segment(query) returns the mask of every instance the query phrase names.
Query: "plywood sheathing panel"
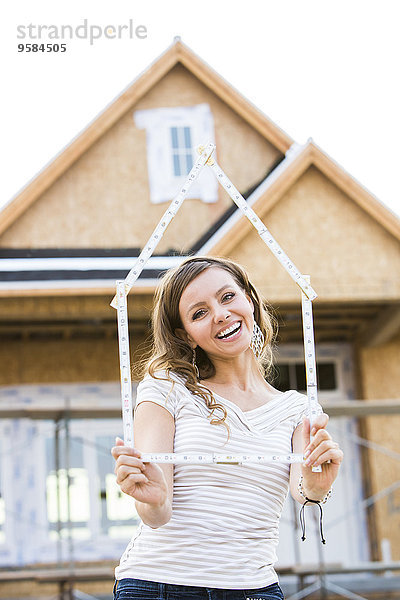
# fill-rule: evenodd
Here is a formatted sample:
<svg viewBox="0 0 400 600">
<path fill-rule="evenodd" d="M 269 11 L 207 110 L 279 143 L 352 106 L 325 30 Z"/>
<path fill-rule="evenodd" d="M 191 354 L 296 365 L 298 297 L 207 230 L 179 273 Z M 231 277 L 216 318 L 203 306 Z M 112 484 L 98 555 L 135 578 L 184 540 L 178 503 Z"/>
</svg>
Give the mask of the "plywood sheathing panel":
<svg viewBox="0 0 400 600">
<path fill-rule="evenodd" d="M 0 298 L 0 322 L 17 320 L 23 324 L 26 321 L 63 321 L 85 319 L 114 321 L 117 327 L 116 311 L 109 305 L 112 295 L 100 297 L 92 296 L 46 297 L 42 298 L 31 297 L 15 298 Z M 153 294 L 145 295 L 130 293 L 128 303 L 129 318 L 133 320 L 143 320 L 148 318 L 153 302 Z"/>
<path fill-rule="evenodd" d="M 361 374 L 366 400 L 371 399 L 399 398 L 400 382 L 400 335 L 390 343 L 372 348 L 364 348 L 360 350 L 361 362 Z M 390 541 L 392 560 L 400 560 L 400 490 L 397 489 L 384 497 L 376 503 L 375 508 L 378 542 L 385 538 Z M 400 425 L 400 416 L 387 417 L 381 416 L 365 418 L 368 439 L 400 455 L 399 435 Z M 373 450 L 369 450 L 369 458 L 372 493 L 377 493 L 400 480 L 400 461 Z"/>
<path fill-rule="evenodd" d="M 238 188 L 243 192 L 262 179 L 280 155 L 278 151 L 183 66 L 178 64 L 110 129 L 79 158 L 0 238 L 0 247 L 66 248 L 143 247 L 170 201 L 158 205 L 150 204 L 149 195 L 145 131 L 136 129 L 133 117 L 134 110 L 162 107 L 189 106 L 205 102 L 209 104 L 214 117 L 218 157 Z M 225 211 L 231 204 L 231 200 L 219 189 L 219 201 L 214 204 L 207 204 L 195 199 L 186 201 L 157 249 L 161 253 L 171 248 L 185 252 Z"/>
<path fill-rule="evenodd" d="M 258 213 L 283 249 L 302 273 L 311 275 L 311 281 L 321 300 L 332 301 L 349 301 L 394 300 L 400 298 L 400 261 L 399 242 L 315 167 L 311 166 L 266 214 Z M 300 301 L 300 290 L 259 237 L 255 230 L 251 230 L 229 253 L 232 258 L 245 265 L 266 298 L 273 302 Z"/>
<path fill-rule="evenodd" d="M 0 345 L 0 385 L 65 383 L 119 381 L 119 375 L 118 343 L 116 336 L 112 339 L 100 338 L 89 339 L 65 339 L 9 340 Z M 131 336 L 131 352 L 137 362 L 141 356 L 146 347 L 144 335 Z"/>
</svg>

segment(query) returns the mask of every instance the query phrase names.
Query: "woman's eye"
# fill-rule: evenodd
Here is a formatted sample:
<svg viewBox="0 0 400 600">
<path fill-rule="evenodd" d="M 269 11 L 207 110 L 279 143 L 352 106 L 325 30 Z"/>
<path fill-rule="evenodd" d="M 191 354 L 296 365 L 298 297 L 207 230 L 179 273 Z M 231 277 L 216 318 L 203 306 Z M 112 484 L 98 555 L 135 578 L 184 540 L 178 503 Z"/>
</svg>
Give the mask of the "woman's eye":
<svg viewBox="0 0 400 600">
<path fill-rule="evenodd" d="M 192 316 L 192 320 L 195 320 L 202 317 L 206 312 L 206 310 L 204 309 L 198 309 Z M 222 297 L 222 301 L 230 301 L 236 294 L 233 292 L 226 292 Z"/>
<path fill-rule="evenodd" d="M 192 319 L 193 320 L 195 320 L 203 315 L 205 311 L 202 309 L 197 311 L 193 314 Z"/>
</svg>

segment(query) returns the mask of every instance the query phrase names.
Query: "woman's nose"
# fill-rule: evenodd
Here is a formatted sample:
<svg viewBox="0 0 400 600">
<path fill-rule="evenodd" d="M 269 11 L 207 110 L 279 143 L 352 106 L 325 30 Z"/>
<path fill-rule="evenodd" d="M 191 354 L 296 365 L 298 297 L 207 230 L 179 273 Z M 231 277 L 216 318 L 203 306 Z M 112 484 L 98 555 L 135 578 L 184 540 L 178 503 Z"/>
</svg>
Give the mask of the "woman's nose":
<svg viewBox="0 0 400 600">
<path fill-rule="evenodd" d="M 223 307 L 216 307 L 214 311 L 214 320 L 219 323 L 224 322 L 228 319 L 230 315 L 229 310 Z"/>
</svg>

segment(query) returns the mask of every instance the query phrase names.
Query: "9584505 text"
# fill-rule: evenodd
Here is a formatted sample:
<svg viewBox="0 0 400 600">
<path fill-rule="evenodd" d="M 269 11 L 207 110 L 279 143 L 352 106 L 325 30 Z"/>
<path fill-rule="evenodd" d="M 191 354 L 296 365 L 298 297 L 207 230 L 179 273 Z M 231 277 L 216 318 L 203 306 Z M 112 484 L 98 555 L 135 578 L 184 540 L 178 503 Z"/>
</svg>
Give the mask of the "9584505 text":
<svg viewBox="0 0 400 600">
<path fill-rule="evenodd" d="M 18 52 L 25 52 L 40 53 L 38 52 L 46 53 L 50 52 L 57 53 L 61 53 L 66 52 L 67 48 L 67 44 L 65 43 L 60 44 L 56 43 L 48 43 L 44 44 L 28 43 L 27 44 L 19 43 L 18 46 Z"/>
</svg>

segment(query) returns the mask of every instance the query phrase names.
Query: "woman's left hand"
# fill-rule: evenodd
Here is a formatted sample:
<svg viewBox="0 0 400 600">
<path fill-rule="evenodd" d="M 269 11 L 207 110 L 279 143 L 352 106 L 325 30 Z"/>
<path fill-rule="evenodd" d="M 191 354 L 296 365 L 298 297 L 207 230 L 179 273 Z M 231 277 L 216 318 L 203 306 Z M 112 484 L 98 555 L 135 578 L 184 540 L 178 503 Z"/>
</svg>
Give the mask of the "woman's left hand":
<svg viewBox="0 0 400 600">
<path fill-rule="evenodd" d="M 331 487 L 338 474 L 339 468 L 343 458 L 343 453 L 338 444 L 332 440 L 331 436 L 326 429 L 329 418 L 324 412 L 316 417 L 310 432 L 310 423 L 308 418 L 304 418 L 302 435 L 303 441 L 303 451 L 305 458 L 305 462 L 302 466 L 303 484 L 304 493 L 309 499 L 321 500 Z M 322 472 L 313 472 L 312 467 L 321 466 Z M 310 433 L 313 438 L 310 442 Z"/>
</svg>

